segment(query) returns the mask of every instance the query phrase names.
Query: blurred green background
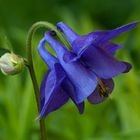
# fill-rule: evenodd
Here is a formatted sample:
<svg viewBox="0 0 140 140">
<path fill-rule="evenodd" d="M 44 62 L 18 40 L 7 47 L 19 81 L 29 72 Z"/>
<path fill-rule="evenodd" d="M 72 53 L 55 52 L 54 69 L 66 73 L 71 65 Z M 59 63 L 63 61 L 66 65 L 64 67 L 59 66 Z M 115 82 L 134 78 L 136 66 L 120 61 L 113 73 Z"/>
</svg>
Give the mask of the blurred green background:
<svg viewBox="0 0 140 140">
<path fill-rule="evenodd" d="M 132 63 L 133 69 L 127 74 L 121 75 L 115 78 L 115 89 L 113 93 L 112 98 L 101 104 L 97 105 L 92 105 L 86 102 L 85 114 L 79 115 L 76 108 L 72 102 L 67 103 L 66 105 L 59 110 L 49 115 L 46 119 L 47 134 L 48 140 L 125 140 L 123 139 L 132 140 L 140 140 L 140 64 L 140 26 L 138 25 L 135 29 L 116 38 L 114 41 L 125 46 L 119 51 L 116 56 L 118 58 Z M 85 34 L 97 29 L 112 29 L 127 23 L 138 20 L 140 19 L 140 0 L 62 0 L 19 0 L 0 0 L 0 47 L 5 48 L 9 48 L 18 54 L 26 57 L 25 42 L 28 29 L 34 22 L 42 20 L 51 22 L 55 24 L 60 21 L 63 21 L 73 28 L 78 34 Z M 35 119 L 37 116 L 37 110 L 31 81 L 26 68 L 21 74 L 14 76 L 5 76 L 0 73 L 0 140 L 39 140 L 39 126 Z M 44 29 L 38 31 L 34 38 L 34 58 L 37 77 L 39 84 L 43 76 L 47 69 L 46 65 L 44 63 L 39 57 L 36 49 L 39 42 L 45 31 Z"/>
</svg>

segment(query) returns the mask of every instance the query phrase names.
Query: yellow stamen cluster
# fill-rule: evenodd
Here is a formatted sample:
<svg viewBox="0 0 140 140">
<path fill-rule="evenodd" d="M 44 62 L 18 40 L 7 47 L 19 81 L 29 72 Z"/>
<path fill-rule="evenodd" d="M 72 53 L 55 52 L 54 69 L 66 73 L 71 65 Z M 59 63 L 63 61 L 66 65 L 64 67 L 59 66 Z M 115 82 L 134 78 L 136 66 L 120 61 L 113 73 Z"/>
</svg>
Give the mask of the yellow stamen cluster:
<svg viewBox="0 0 140 140">
<path fill-rule="evenodd" d="M 108 86 L 104 84 L 102 80 L 98 79 L 98 86 L 97 87 L 100 97 L 105 98 L 105 97 L 109 97 L 109 87 Z"/>
</svg>

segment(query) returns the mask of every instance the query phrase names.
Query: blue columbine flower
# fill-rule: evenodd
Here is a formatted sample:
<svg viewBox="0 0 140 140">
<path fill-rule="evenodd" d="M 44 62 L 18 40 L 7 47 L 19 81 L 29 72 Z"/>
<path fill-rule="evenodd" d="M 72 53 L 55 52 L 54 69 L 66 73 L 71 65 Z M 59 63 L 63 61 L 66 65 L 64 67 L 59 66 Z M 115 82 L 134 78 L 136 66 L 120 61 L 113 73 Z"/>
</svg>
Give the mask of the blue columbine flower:
<svg viewBox="0 0 140 140">
<path fill-rule="evenodd" d="M 98 31 L 82 36 L 77 35 L 72 29 L 62 22 L 61 22 L 56 25 L 66 36 L 72 46 L 72 50 L 70 51 L 58 41 L 54 39 L 53 35 L 51 31 L 47 32 L 44 37 L 40 42 L 38 49 L 40 55 L 45 62 L 48 66 L 49 70 L 45 75 L 41 85 L 40 91 L 41 107 L 40 117 L 43 117 L 47 115 L 51 112 L 56 110 L 63 105 L 71 98 L 76 105 L 80 113 L 83 113 L 84 109 L 84 101 L 87 97 L 90 103 L 96 104 L 102 102 L 111 94 L 114 87 L 114 83 L 112 78 L 122 73 L 128 72 L 131 68 L 131 65 L 129 63 L 117 60 L 113 57 L 115 53 L 118 49 L 123 46 L 115 44 L 110 41 L 111 39 L 131 29 L 136 26 L 139 22 L 135 22 L 121 27 L 114 30 L 106 31 Z M 46 42 L 53 48 L 57 56 L 56 58 L 48 52 L 45 48 L 45 44 Z"/>
<path fill-rule="evenodd" d="M 70 63 L 79 60 L 87 67 L 94 72 L 98 79 L 98 85 L 95 91 L 88 98 L 89 101 L 94 104 L 99 103 L 105 100 L 108 95 L 112 92 L 114 85 L 112 78 L 122 73 L 124 73 L 128 72 L 131 68 L 131 64 L 121 61 L 117 60 L 113 57 L 115 53 L 118 49 L 122 47 L 123 46 L 115 44 L 110 41 L 110 40 L 118 36 L 123 33 L 128 31 L 135 27 L 140 21 L 136 22 L 134 22 L 115 29 L 114 30 L 100 31 L 93 32 L 86 35 L 81 36 L 77 34 L 69 27 L 64 23 L 62 22 L 58 23 L 57 26 L 66 36 L 70 43 L 72 47 L 73 55 L 75 55 L 75 57 L 69 57 L 69 56 L 66 52 L 63 58 L 65 62 Z"/>
</svg>

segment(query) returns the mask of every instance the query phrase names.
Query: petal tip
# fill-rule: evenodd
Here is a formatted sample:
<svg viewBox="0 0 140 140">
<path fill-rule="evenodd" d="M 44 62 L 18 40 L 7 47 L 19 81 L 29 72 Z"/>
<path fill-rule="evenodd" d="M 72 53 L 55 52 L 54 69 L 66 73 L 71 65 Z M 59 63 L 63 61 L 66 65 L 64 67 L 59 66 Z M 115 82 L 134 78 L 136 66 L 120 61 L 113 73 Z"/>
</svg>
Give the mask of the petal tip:
<svg viewBox="0 0 140 140">
<path fill-rule="evenodd" d="M 129 63 L 128 62 L 124 62 L 124 63 L 126 67 L 126 68 L 123 73 L 127 73 L 128 72 L 132 69 L 132 65 Z"/>
</svg>

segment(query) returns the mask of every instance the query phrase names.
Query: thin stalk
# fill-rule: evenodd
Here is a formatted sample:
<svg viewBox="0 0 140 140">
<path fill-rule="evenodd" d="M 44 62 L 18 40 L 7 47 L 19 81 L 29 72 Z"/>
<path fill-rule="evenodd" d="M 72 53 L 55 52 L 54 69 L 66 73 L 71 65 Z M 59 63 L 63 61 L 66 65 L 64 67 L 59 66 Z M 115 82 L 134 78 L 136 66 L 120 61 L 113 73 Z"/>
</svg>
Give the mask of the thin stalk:
<svg viewBox="0 0 140 140">
<path fill-rule="evenodd" d="M 30 65 L 28 66 L 29 70 L 33 85 L 34 88 L 36 101 L 37 105 L 38 113 L 40 109 L 40 104 L 39 93 L 39 89 L 37 81 L 35 74 L 35 72 L 33 68 L 33 65 Z M 45 120 L 44 119 L 40 119 L 39 121 L 40 127 L 40 135 L 41 133 L 40 139 L 42 140 L 46 140 L 46 135 Z"/>
</svg>

